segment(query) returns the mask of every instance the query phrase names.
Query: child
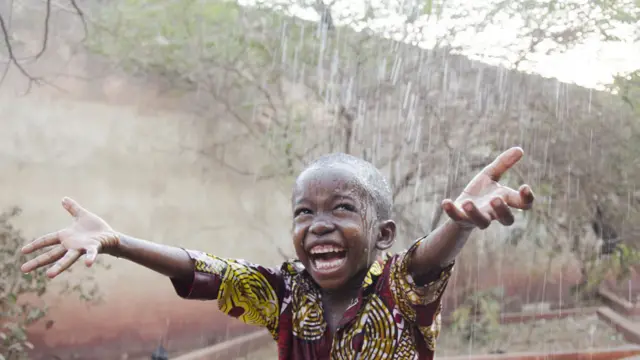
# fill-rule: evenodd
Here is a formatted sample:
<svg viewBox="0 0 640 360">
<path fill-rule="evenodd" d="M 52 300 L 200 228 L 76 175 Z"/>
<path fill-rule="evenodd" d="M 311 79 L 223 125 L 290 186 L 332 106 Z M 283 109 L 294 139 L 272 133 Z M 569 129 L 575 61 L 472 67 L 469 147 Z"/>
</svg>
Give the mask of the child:
<svg viewBox="0 0 640 360">
<path fill-rule="evenodd" d="M 167 246 L 133 238 L 115 231 L 103 220 L 68 198 L 62 200 L 63 207 L 75 218 L 69 227 L 36 239 L 22 249 L 26 255 L 47 246 L 51 249 L 24 264 L 22 270 L 27 272 L 55 262 L 46 274 L 52 278 L 64 271 L 85 253 L 85 265 L 91 266 L 100 252 L 125 258 L 169 277 L 179 296 L 191 299 L 217 299 L 220 310 L 247 323 L 266 327 L 278 344 L 279 359 L 432 359 L 440 326 L 440 300 L 452 270 L 454 260 L 474 227 L 485 228 L 494 220 L 509 226 L 514 220 L 510 208 L 529 209 L 533 202 L 533 194 L 526 184 L 517 191 L 497 184 L 500 176 L 520 159 L 524 152 L 519 148 L 512 148 L 502 154 L 471 181 L 456 201 L 444 200 L 442 207 L 450 219 L 427 237 L 418 240 L 406 251 L 392 256 L 382 253 L 393 245 L 397 225 L 391 220 L 392 198 L 390 187 L 378 170 L 369 162 L 344 154 L 327 155 L 315 161 L 298 176 L 293 191 L 293 242 L 298 260 L 284 263 L 279 269 L 261 267 L 244 261 L 223 259 L 210 254 Z"/>
</svg>

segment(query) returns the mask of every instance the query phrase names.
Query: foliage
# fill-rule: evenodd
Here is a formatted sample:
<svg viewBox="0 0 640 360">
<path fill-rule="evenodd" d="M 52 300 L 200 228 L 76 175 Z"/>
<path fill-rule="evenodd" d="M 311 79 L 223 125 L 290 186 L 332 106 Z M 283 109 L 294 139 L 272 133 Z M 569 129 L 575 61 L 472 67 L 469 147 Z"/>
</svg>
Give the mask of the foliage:
<svg viewBox="0 0 640 360">
<path fill-rule="evenodd" d="M 26 352 L 34 347 L 29 341 L 27 328 L 41 322 L 45 319 L 48 309 L 41 299 L 50 289 L 51 285 L 46 276 L 44 270 L 36 271 L 26 275 L 19 270 L 21 265 L 27 258 L 20 254 L 19 250 L 27 241 L 18 229 L 12 224 L 12 220 L 20 214 L 20 209 L 15 207 L 0 214 L 0 265 L 2 269 L 2 276 L 0 283 L 0 359 L 13 360 L 26 358 Z M 81 301 L 95 303 L 100 299 L 97 287 L 92 278 L 84 278 L 75 283 L 65 283 L 60 291 L 60 296 L 78 296 Z M 48 329 L 54 326 L 53 321 L 49 320 L 44 325 Z"/>
<path fill-rule="evenodd" d="M 523 61 L 532 61 L 536 54 L 561 53 L 590 41 L 611 42 L 636 42 L 640 40 L 640 29 L 636 26 L 640 17 L 640 7 L 637 1 L 633 0 L 586 1 L 578 0 L 521 0 L 517 1 L 503 0 L 495 0 L 483 5 L 481 20 L 474 26 L 476 32 L 482 33 L 498 26 L 507 19 L 520 25 L 509 38 L 510 42 L 499 44 L 504 48 L 505 60 L 517 67 Z"/>
<path fill-rule="evenodd" d="M 640 69 L 626 74 L 620 74 L 615 78 L 613 83 L 611 86 L 611 90 L 615 91 L 622 98 L 625 103 L 635 110 L 640 118 Z"/>
<path fill-rule="evenodd" d="M 244 44 L 245 34 L 239 33 L 235 25 L 239 18 L 240 7 L 232 3 L 218 1 L 212 2 L 191 1 L 153 3 L 136 0 L 119 1 L 112 9 L 108 7 L 100 14 L 103 21 L 94 30 L 93 36 L 89 38 L 88 46 L 95 51 L 113 58 L 134 72 L 145 70 L 158 71 L 163 75 L 184 77 L 189 81 L 189 74 L 200 67 L 204 58 L 214 62 L 221 59 L 225 63 L 235 59 L 244 52 Z M 259 52 L 252 52 L 243 58 L 258 56 Z"/>
<path fill-rule="evenodd" d="M 611 255 L 604 257 L 593 256 L 583 263 L 584 282 L 575 287 L 573 291 L 584 298 L 592 298 L 602 283 L 608 278 L 612 278 L 618 284 L 626 280 L 632 275 L 632 271 L 640 265 L 640 252 L 635 248 L 623 244 L 619 244 Z"/>
<path fill-rule="evenodd" d="M 503 296 L 503 292 L 502 288 L 495 288 L 486 290 L 473 292 L 465 298 L 464 302 L 453 312 L 453 320 L 452 327 L 453 333 L 459 335 L 466 342 L 473 341 L 474 343 L 487 344 L 493 341 L 499 332 L 501 309 L 501 303 Z"/>
</svg>

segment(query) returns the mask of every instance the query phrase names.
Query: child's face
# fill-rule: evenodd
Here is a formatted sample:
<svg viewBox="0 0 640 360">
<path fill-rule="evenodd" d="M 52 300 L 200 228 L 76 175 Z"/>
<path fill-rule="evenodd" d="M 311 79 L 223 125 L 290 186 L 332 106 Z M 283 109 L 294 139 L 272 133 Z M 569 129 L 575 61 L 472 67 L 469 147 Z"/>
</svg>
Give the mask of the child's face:
<svg viewBox="0 0 640 360">
<path fill-rule="evenodd" d="M 298 258 L 322 289 L 339 289 L 371 266 L 377 255 L 377 250 L 387 249 L 393 244 L 395 233 L 395 224 L 391 220 L 379 221 L 372 200 L 354 174 L 352 169 L 345 165 L 338 165 L 327 168 L 306 170 L 298 179 L 293 194 L 293 240 Z"/>
</svg>

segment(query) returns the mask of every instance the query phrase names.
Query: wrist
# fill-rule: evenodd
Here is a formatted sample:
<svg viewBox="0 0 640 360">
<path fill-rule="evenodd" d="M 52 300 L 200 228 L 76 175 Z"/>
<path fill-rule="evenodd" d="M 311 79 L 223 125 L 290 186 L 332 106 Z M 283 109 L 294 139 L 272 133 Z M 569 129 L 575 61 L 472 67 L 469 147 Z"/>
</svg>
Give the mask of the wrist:
<svg viewBox="0 0 640 360">
<path fill-rule="evenodd" d="M 103 253 L 113 256 L 117 257 L 121 257 L 122 251 L 124 234 L 113 231 L 108 234 L 107 239 L 108 239 L 103 245 Z"/>
<path fill-rule="evenodd" d="M 461 221 L 455 221 L 451 219 L 447 219 L 447 225 L 452 227 L 456 230 L 462 232 L 470 232 L 477 227 L 472 223 Z"/>
</svg>

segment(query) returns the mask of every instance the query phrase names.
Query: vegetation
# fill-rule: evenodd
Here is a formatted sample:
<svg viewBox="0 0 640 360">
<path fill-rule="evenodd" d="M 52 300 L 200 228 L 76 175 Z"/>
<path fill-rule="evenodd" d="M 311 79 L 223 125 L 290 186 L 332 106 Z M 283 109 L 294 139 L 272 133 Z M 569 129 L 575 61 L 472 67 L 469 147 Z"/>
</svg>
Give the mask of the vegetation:
<svg viewBox="0 0 640 360">
<path fill-rule="evenodd" d="M 0 264 L 2 276 L 0 280 L 0 360 L 19 360 L 27 358 L 27 351 L 33 348 L 26 330 L 31 326 L 38 324 L 43 324 L 47 330 L 54 326 L 53 320 L 46 320 L 48 308 L 43 300 L 44 296 L 51 291 L 51 285 L 43 270 L 27 274 L 20 272 L 20 266 L 26 259 L 19 251 L 26 241 L 21 232 L 11 223 L 21 212 L 20 208 L 14 207 L 0 214 Z M 95 303 L 100 300 L 98 288 L 92 278 L 88 277 L 75 282 L 66 282 L 58 289 L 60 296 L 78 296 L 80 300 L 90 303 Z"/>
<path fill-rule="evenodd" d="M 468 342 L 473 341 L 474 343 L 487 344 L 491 343 L 499 332 L 501 311 L 501 302 L 504 296 L 502 289 L 497 288 L 486 290 L 473 292 L 466 297 L 463 302 L 452 314 L 453 319 L 452 328 L 453 333 L 461 337 L 464 341 Z"/>
</svg>

